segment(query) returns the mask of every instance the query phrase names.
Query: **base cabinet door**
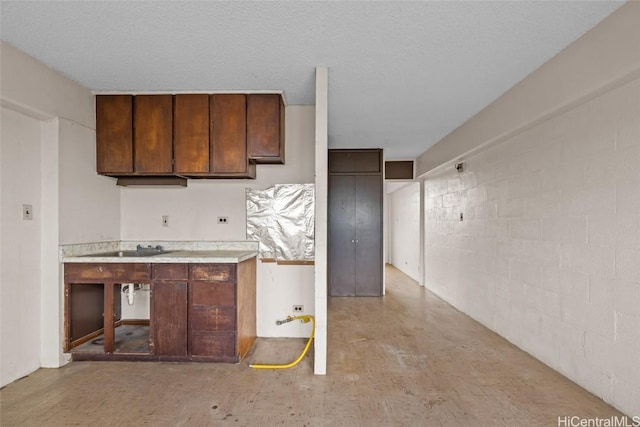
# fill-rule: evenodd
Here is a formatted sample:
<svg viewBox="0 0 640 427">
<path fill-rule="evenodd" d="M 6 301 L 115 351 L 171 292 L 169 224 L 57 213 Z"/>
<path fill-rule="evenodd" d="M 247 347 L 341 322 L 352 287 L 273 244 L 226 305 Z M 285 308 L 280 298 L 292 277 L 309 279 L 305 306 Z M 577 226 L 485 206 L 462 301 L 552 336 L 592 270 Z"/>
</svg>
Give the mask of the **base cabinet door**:
<svg viewBox="0 0 640 427">
<path fill-rule="evenodd" d="M 174 356 L 186 356 L 188 348 L 187 342 L 188 334 L 187 328 L 188 288 L 186 282 L 154 282 L 153 287 L 153 351 L 155 355 Z"/>
<path fill-rule="evenodd" d="M 235 265 L 211 265 L 212 269 L 208 271 L 201 266 L 195 265 L 191 268 L 194 274 L 202 274 L 210 279 L 216 277 L 225 278 L 229 280 L 220 282 L 214 281 L 191 281 L 189 291 L 189 351 L 192 356 L 208 356 L 224 358 L 233 358 L 237 356 L 236 341 L 236 298 Z"/>
</svg>

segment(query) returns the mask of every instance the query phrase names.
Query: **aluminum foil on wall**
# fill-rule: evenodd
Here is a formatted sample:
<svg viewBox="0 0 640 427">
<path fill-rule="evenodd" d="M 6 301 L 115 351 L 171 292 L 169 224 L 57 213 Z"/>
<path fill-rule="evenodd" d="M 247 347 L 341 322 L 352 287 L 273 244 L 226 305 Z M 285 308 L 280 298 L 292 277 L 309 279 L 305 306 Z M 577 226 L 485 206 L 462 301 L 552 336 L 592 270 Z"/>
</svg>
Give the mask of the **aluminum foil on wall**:
<svg viewBox="0 0 640 427">
<path fill-rule="evenodd" d="M 247 223 L 247 239 L 260 241 L 260 258 L 273 258 L 280 261 L 314 261 L 314 184 L 279 184 L 264 190 L 246 189 Z"/>
</svg>

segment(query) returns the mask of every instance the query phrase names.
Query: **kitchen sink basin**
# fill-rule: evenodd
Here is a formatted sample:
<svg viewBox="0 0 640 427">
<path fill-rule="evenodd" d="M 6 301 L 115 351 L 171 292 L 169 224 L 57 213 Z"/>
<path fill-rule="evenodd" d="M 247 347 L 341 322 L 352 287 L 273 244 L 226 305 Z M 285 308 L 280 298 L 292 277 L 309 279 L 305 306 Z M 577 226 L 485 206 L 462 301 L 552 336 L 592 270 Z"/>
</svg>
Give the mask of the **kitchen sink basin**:
<svg viewBox="0 0 640 427">
<path fill-rule="evenodd" d="M 144 251 L 128 250 L 123 251 L 118 251 L 102 253 L 84 255 L 82 256 L 89 257 L 149 257 L 174 252 L 172 251 L 156 251 L 152 252 Z"/>
<path fill-rule="evenodd" d="M 137 250 L 126 250 L 109 252 L 92 254 L 84 255 L 86 257 L 148 257 L 166 254 L 173 252 L 174 251 L 167 251 L 160 247 L 142 247 L 138 246 Z"/>
</svg>

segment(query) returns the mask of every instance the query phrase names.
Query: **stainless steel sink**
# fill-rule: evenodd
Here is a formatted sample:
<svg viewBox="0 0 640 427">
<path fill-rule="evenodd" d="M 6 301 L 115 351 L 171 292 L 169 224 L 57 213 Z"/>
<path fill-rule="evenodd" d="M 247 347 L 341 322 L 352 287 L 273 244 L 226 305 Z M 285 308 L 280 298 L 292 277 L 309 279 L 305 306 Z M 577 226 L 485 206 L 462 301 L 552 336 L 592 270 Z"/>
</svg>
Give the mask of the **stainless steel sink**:
<svg viewBox="0 0 640 427">
<path fill-rule="evenodd" d="M 166 254 L 175 251 L 168 251 L 164 250 L 161 246 L 151 247 L 143 247 L 139 245 L 136 250 L 126 250 L 109 252 L 92 254 L 82 255 L 85 257 L 148 257 Z"/>
</svg>

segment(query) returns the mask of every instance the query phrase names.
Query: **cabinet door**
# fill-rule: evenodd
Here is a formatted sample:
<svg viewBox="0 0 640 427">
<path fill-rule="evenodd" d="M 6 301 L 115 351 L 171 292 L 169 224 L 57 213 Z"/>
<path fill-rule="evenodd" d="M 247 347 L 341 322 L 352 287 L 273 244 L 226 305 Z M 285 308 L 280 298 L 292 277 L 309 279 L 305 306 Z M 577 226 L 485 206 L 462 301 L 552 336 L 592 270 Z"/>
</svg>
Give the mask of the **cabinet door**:
<svg viewBox="0 0 640 427">
<path fill-rule="evenodd" d="M 329 291 L 331 296 L 356 296 L 355 229 L 355 176 L 344 176 L 330 175 L 329 180 L 328 208 L 329 212 L 329 249 L 328 253 L 329 277 Z"/>
<path fill-rule="evenodd" d="M 172 95 L 137 95 L 134 101 L 134 154 L 135 174 L 154 175 L 171 174 L 173 170 L 172 165 Z"/>
<path fill-rule="evenodd" d="M 249 153 L 249 157 L 255 160 L 257 164 L 264 163 L 273 163 L 284 164 L 284 108 L 282 97 L 278 94 L 251 94 L 247 96 L 247 140 Z"/>
<path fill-rule="evenodd" d="M 158 355 L 187 356 L 187 341 L 188 337 L 187 322 L 187 310 L 188 306 L 187 301 L 188 295 L 186 282 L 174 282 L 154 281 L 152 285 L 153 329 L 153 342 L 154 354 Z"/>
<path fill-rule="evenodd" d="M 203 173 L 209 172 L 209 96 L 205 94 L 180 94 L 175 96 L 174 101 L 174 171 L 178 174 Z"/>
<path fill-rule="evenodd" d="M 210 172 L 215 175 L 225 176 L 245 176 L 251 172 L 247 152 L 246 129 L 246 96 L 242 94 L 217 94 L 210 96 L 210 121 L 211 165 Z"/>
<path fill-rule="evenodd" d="M 189 353 L 194 356 L 235 357 L 236 353 L 236 342 L 235 338 L 236 324 L 236 312 L 235 285 L 234 281 L 225 282 L 191 281 L 189 285 Z"/>
<path fill-rule="evenodd" d="M 128 174 L 133 172 L 133 122 L 132 95 L 98 95 L 96 99 L 96 132 L 97 154 L 97 173 L 109 175 Z"/>
</svg>

